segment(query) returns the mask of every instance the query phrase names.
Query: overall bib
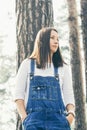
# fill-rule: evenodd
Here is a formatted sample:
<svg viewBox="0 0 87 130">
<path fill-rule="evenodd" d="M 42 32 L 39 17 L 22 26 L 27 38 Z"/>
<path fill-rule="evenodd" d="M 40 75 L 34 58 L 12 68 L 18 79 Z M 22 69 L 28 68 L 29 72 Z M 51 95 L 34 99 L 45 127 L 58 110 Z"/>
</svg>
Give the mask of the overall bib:
<svg viewBox="0 0 87 130">
<path fill-rule="evenodd" d="M 62 99 L 60 87 L 58 76 L 58 68 L 54 68 L 54 76 L 49 76 L 45 77 L 39 76 L 34 76 L 35 61 L 33 60 L 31 60 L 31 68 L 30 77 L 29 92 L 29 96 L 27 104 L 26 111 L 28 115 L 24 120 L 23 123 L 24 130 L 70 130 L 70 126 L 68 120 L 66 118 L 65 111 L 65 107 Z"/>
</svg>

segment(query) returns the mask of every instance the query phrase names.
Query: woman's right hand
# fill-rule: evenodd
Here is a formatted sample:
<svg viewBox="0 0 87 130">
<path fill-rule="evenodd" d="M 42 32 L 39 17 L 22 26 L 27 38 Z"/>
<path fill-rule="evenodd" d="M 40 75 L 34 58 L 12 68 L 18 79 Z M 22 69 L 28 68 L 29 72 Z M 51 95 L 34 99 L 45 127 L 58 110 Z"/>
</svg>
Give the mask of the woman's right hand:
<svg viewBox="0 0 87 130">
<path fill-rule="evenodd" d="M 22 123 L 24 121 L 27 116 L 27 114 L 26 114 L 21 117 Z"/>
<path fill-rule="evenodd" d="M 27 115 L 25 107 L 24 100 L 22 99 L 18 99 L 16 100 L 17 108 L 17 109 L 22 121 L 27 117 Z"/>
</svg>

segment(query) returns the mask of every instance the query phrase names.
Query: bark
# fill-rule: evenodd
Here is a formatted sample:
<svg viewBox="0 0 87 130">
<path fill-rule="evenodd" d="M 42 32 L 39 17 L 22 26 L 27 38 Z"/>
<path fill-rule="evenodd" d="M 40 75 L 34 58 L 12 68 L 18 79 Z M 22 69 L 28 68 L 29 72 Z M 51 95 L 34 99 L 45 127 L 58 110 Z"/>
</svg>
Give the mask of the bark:
<svg viewBox="0 0 87 130">
<path fill-rule="evenodd" d="M 87 0 L 81 0 L 81 15 L 82 25 L 82 29 L 83 43 L 84 50 L 85 62 L 85 70 L 86 84 L 86 103 L 87 101 Z"/>
<path fill-rule="evenodd" d="M 74 0 L 67 0 L 69 13 L 69 19 L 68 17 L 69 22 L 69 26 L 70 32 L 69 40 L 71 52 L 71 62 L 72 74 L 73 86 L 75 98 L 76 112 L 76 119 L 75 130 L 87 130 L 86 127 L 86 119 L 85 114 L 86 116 L 85 109 L 85 103 L 83 91 L 83 86 L 84 88 L 83 84 L 82 69 L 81 55 L 80 48 L 80 42 L 79 38 L 80 40 L 79 35 L 80 35 L 79 30 L 78 20 L 77 16 L 76 1 Z"/>
<path fill-rule="evenodd" d="M 16 27 L 17 45 L 17 71 L 21 63 L 26 57 L 30 55 L 33 49 L 34 43 L 35 38 L 37 33 L 42 27 L 49 26 L 53 26 L 53 9 L 52 0 L 16 0 L 16 14 L 17 18 Z M 21 120 L 19 115 L 18 114 L 17 112 L 17 119 L 16 130 L 22 130 Z"/>
<path fill-rule="evenodd" d="M 17 38 L 17 42 L 18 50 L 17 59 L 18 67 L 16 68 L 19 68 L 20 64 L 24 58 L 25 59 L 28 55 L 30 55 L 33 49 L 34 42 L 36 34 L 37 34 L 38 30 L 45 26 L 53 26 L 53 10 L 52 1 L 50 0 L 17 0 L 16 3 L 16 7 L 17 23 L 16 28 Z"/>
</svg>

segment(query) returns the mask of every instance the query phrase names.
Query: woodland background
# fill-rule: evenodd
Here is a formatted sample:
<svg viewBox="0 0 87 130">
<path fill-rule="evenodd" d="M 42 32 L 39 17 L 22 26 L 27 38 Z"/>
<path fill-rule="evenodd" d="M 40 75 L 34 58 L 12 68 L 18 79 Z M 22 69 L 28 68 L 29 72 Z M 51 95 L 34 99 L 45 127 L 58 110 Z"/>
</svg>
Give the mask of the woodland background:
<svg viewBox="0 0 87 130">
<path fill-rule="evenodd" d="M 33 47 L 31 43 L 35 40 L 31 38 L 33 37 L 34 39 L 37 32 L 41 27 L 46 26 L 55 26 L 57 29 L 59 33 L 59 40 L 63 57 L 70 65 L 72 69 L 72 75 L 73 87 L 75 96 L 76 110 L 76 119 L 74 123 L 72 125 L 72 129 L 79 130 L 87 130 L 87 117 L 86 113 L 87 109 L 87 105 L 86 101 L 87 101 L 86 93 L 87 89 L 86 90 L 87 82 L 87 49 L 87 42 L 86 44 L 87 38 L 87 17 L 87 0 L 35 0 L 16 0 L 18 1 L 12 0 L 4 0 L 2 1 L 0 0 L 0 55 L 0 114 L 0 130 L 16 130 L 21 129 L 17 127 L 16 107 L 14 102 L 13 99 L 15 83 L 15 79 L 17 71 L 23 59 L 24 59 L 28 56 L 27 55 L 31 53 Z M 37 20 L 36 16 L 30 14 L 35 11 L 34 5 L 37 5 L 36 11 L 38 11 L 38 6 L 43 7 L 39 13 L 37 12 L 37 17 L 41 15 L 42 16 L 37 22 Z M 41 21 L 39 25 L 41 25 L 39 27 L 34 24 L 36 22 L 37 24 L 40 20 Z M 32 31 L 33 27 L 36 27 L 34 32 Z M 25 4 L 28 3 L 28 4 L 30 8 Z M 30 20 L 29 22 L 27 21 Z M 30 21 L 35 21 L 33 22 Z"/>
</svg>

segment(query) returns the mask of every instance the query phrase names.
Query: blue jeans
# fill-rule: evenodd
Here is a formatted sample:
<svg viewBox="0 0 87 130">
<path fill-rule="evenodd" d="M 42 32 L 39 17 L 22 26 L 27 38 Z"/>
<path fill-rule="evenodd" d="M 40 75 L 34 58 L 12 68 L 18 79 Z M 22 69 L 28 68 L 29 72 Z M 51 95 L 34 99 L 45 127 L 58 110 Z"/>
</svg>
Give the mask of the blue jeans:
<svg viewBox="0 0 87 130">
<path fill-rule="evenodd" d="M 69 122 L 67 121 L 66 117 L 62 114 L 51 111 L 40 111 L 38 112 L 39 111 L 30 113 L 24 121 L 23 123 L 24 127 L 24 130 L 70 130 Z"/>
<path fill-rule="evenodd" d="M 30 76 L 29 93 L 29 95 L 27 103 L 26 111 L 28 115 L 23 122 L 23 124 L 24 130 L 70 130 L 70 126 L 68 120 L 66 119 L 65 110 L 65 106 L 62 99 L 60 85 L 57 74 L 57 69 L 53 69 L 55 70 L 54 76 L 49 76 L 45 77 L 39 76 L 34 76 L 34 62 L 32 63 L 31 61 L 31 75 L 33 76 Z"/>
</svg>

